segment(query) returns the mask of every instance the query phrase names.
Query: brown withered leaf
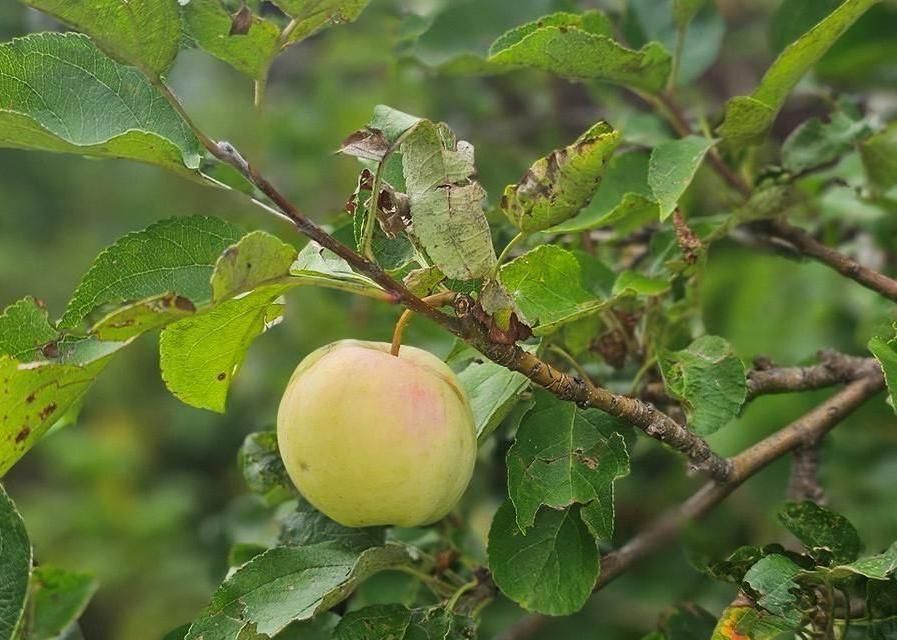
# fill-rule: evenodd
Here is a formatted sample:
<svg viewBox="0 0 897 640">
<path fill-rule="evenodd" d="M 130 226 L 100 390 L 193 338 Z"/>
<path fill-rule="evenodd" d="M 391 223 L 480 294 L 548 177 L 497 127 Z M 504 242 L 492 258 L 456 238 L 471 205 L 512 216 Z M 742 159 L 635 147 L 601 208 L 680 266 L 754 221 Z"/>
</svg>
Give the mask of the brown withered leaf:
<svg viewBox="0 0 897 640">
<path fill-rule="evenodd" d="M 368 127 L 365 127 L 354 132 L 344 139 L 340 147 L 337 152 L 347 155 L 379 162 L 384 158 L 390 147 L 389 141 L 380 130 Z"/>
</svg>

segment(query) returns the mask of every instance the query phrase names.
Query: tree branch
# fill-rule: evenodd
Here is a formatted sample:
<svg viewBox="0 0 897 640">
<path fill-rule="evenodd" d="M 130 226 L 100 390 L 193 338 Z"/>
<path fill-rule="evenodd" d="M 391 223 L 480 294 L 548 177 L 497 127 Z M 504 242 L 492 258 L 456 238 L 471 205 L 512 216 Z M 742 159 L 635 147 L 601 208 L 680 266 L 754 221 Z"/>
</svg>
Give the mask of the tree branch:
<svg viewBox="0 0 897 640">
<path fill-rule="evenodd" d="M 801 255 L 812 258 L 865 287 L 893 301 L 897 301 L 897 280 L 862 265 L 854 259 L 824 244 L 806 231 L 783 220 L 773 220 L 755 224 L 757 227 L 773 237 L 783 240 L 796 249 Z"/>
<path fill-rule="evenodd" d="M 876 359 L 852 356 L 832 350 L 823 350 L 818 353 L 819 364 L 803 367 L 771 367 L 767 365 L 756 367 L 747 373 L 747 399 L 751 400 L 761 395 L 793 392 L 819 389 L 848 382 L 867 375 L 873 375 L 880 369 Z"/>
<path fill-rule="evenodd" d="M 819 480 L 818 474 L 821 451 L 821 442 L 810 446 L 800 447 L 793 451 L 787 494 L 789 500 L 798 501 L 809 500 L 819 504 L 825 504 L 826 500 L 824 489 Z"/>
<path fill-rule="evenodd" d="M 801 447 L 811 446 L 853 411 L 884 388 L 884 380 L 880 370 L 876 373 L 864 376 L 852 382 L 839 392 L 800 418 L 731 459 L 733 471 L 727 482 L 708 482 L 683 503 L 667 511 L 621 547 L 603 556 L 601 573 L 596 590 L 604 587 L 635 564 L 661 547 L 678 534 L 686 524 L 705 515 L 749 478 L 778 458 Z"/>
</svg>

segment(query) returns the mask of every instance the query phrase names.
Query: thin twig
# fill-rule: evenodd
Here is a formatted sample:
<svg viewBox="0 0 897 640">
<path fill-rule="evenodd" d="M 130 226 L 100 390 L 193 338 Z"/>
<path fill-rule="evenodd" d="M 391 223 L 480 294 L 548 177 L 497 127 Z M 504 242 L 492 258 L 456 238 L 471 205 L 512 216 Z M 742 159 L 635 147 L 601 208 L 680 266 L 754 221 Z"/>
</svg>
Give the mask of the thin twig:
<svg viewBox="0 0 897 640">
<path fill-rule="evenodd" d="M 783 240 L 793 247 L 803 256 L 812 258 L 845 276 L 891 300 L 897 301 L 897 280 L 862 265 L 854 259 L 824 244 L 806 231 L 783 220 L 773 220 L 755 225 L 777 239 Z"/>
</svg>

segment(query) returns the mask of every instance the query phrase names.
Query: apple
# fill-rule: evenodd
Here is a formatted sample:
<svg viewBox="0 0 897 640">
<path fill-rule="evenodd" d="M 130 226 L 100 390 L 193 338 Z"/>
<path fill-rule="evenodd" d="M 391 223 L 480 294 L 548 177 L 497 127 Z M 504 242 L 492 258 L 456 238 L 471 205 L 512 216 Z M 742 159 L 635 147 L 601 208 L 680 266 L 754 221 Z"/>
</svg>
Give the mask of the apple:
<svg viewBox="0 0 897 640">
<path fill-rule="evenodd" d="M 287 472 L 301 494 L 320 511 L 342 525 L 350 527 L 389 525 L 408 527 L 432 523 L 444 517 L 457 503 L 471 479 L 477 448 L 474 419 L 467 394 L 450 368 L 433 354 L 411 346 L 402 346 L 397 357 L 390 353 L 390 343 L 341 340 L 318 349 L 302 360 L 292 375 L 279 406 L 277 421 L 278 444 Z"/>
</svg>

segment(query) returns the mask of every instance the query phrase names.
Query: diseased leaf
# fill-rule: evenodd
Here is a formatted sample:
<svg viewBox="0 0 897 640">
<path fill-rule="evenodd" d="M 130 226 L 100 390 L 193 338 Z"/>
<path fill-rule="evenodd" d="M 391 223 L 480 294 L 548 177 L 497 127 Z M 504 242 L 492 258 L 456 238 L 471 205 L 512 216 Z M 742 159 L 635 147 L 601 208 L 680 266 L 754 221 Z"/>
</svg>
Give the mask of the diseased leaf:
<svg viewBox="0 0 897 640">
<path fill-rule="evenodd" d="M 138 70 L 121 64 L 107 57 L 85 35 L 41 32 L 0 45 L 0 146 L 130 159 L 159 166 L 183 174 L 195 176 L 201 160 L 200 145 L 187 124 Z"/>
<path fill-rule="evenodd" d="M 242 234 L 238 228 L 218 218 L 192 216 L 184 218 L 172 218 L 158 222 L 141 231 L 128 234 L 100 254 L 78 286 L 60 322 L 62 328 L 77 328 L 89 314 L 102 307 L 140 300 L 167 293 L 182 296 L 197 306 L 210 302 L 212 297 L 210 281 L 216 263 L 224 250 L 239 240 Z"/>
<path fill-rule="evenodd" d="M 161 373 L 167 388 L 178 398 L 189 405 L 218 412 L 224 412 L 229 387 L 244 360 L 247 350 L 254 339 L 279 322 L 283 311 L 283 303 L 277 299 L 292 285 L 284 283 L 262 286 L 245 295 L 227 300 L 221 304 L 182 320 L 163 329 L 159 343 Z"/>
<path fill-rule="evenodd" d="M 708 150 L 716 143 L 712 140 L 692 135 L 661 144 L 652 151 L 648 174 L 648 183 L 659 206 L 660 219 L 665 221 L 678 205 L 679 199 L 691 183 Z"/>
<path fill-rule="evenodd" d="M 590 203 L 575 216 L 547 230 L 550 233 L 562 233 L 579 231 L 613 225 L 626 228 L 658 219 L 658 207 L 647 181 L 649 162 L 649 155 L 639 150 L 634 150 L 616 154 L 608 161 L 607 169 L 601 182 Z"/>
<path fill-rule="evenodd" d="M 123 2 L 119 0 L 20 0 L 25 4 L 49 14 L 90 36 L 106 53 L 120 62 L 138 67 L 152 77 L 158 77 L 170 68 L 178 52 L 181 32 L 181 23 L 176 3 L 166 0 L 141 0 L 137 2 Z"/>
<path fill-rule="evenodd" d="M 795 625 L 800 622 L 802 614 L 798 606 L 797 597 L 798 586 L 794 579 L 802 572 L 802 568 L 784 555 L 772 554 L 761 559 L 746 573 L 744 580 L 759 597 L 756 601 L 758 605 L 769 612 Z"/>
<path fill-rule="evenodd" d="M 67 637 L 66 633 L 82 614 L 99 586 L 98 582 L 91 575 L 71 572 L 47 566 L 35 567 L 31 580 L 29 592 L 27 640 L 55 640 Z"/>
<path fill-rule="evenodd" d="M 19 360 L 26 361 L 38 356 L 36 352 L 37 348 L 49 342 L 57 337 L 57 332 L 49 323 L 47 309 L 32 297 L 26 297 L 7 307 L 0 316 L 0 355 L 7 355 Z"/>
<path fill-rule="evenodd" d="M 53 351 L 60 352 L 52 360 L 42 357 L 37 361 L 21 362 L 8 356 L 0 356 L 0 397 L 9 398 L 0 417 L 0 478 L 68 411 L 79 402 L 98 374 L 105 368 L 114 352 L 126 343 L 102 342 L 89 339 L 74 344 L 53 343 Z"/>
<path fill-rule="evenodd" d="M 473 412 L 478 440 L 482 441 L 492 433 L 518 402 L 519 396 L 529 383 L 528 379 L 520 373 L 508 369 L 490 361 L 473 361 L 457 377 L 468 394 Z"/>
<path fill-rule="evenodd" d="M 805 501 L 798 503 L 787 503 L 778 515 L 780 522 L 799 539 L 818 561 L 829 558 L 836 563 L 849 563 L 857 559 L 862 546 L 858 532 L 845 517 L 822 507 L 811 501 Z M 820 553 L 826 554 L 820 559 Z"/>
<path fill-rule="evenodd" d="M 807 120 L 791 133 L 782 145 L 783 168 L 797 174 L 832 162 L 853 148 L 855 142 L 870 133 L 869 124 L 864 120 L 855 120 L 842 111 L 833 113 L 829 122 L 824 123 L 817 118 Z"/>
<path fill-rule="evenodd" d="M 500 281 L 512 299 L 520 316 L 533 330 L 536 335 L 545 335 L 551 333 L 564 324 L 597 312 L 607 305 L 607 300 L 600 300 L 584 289 L 582 283 L 581 267 L 574 254 L 556 245 L 542 245 L 503 265 L 500 270 Z"/>
<path fill-rule="evenodd" d="M 368 606 L 345 615 L 335 631 L 334 640 L 464 640 L 473 637 L 474 622 L 470 618 L 452 613 L 441 607 L 409 609 L 401 605 L 389 604 Z"/>
<path fill-rule="evenodd" d="M 515 29 L 496 40 L 490 49 L 484 71 L 499 71 L 522 67 L 528 67 L 545 70 L 567 78 L 583 80 L 601 80 L 656 93 L 664 88 L 671 69 L 671 58 L 663 46 L 653 41 L 638 51 L 622 46 L 606 33 L 606 23 L 587 13 L 578 16 L 569 14 L 554 14 L 546 18 L 544 26 L 538 21 Z"/>
<path fill-rule="evenodd" d="M 14 504 L 2 486 L 0 486 L 0 638 L 7 640 L 14 638 L 24 613 L 32 564 L 32 548 L 24 524 Z"/>
<path fill-rule="evenodd" d="M 897 337 L 889 339 L 878 337 L 873 337 L 868 344 L 868 348 L 878 361 L 883 371 L 891 405 L 893 409 L 897 412 Z"/>
<path fill-rule="evenodd" d="M 887 190 L 897 185 L 897 123 L 891 123 L 887 128 L 871 136 L 859 146 L 860 155 L 869 180 L 878 189 Z"/>
<path fill-rule="evenodd" d="M 785 550 L 780 544 L 772 544 L 761 547 L 751 546 L 741 546 L 723 560 L 711 560 L 704 568 L 705 573 L 715 579 L 737 585 L 741 584 L 747 571 L 762 558 L 772 554 L 785 554 Z"/>
<path fill-rule="evenodd" d="M 495 515 L 489 535 L 488 550 L 489 564 L 494 580 L 503 593 L 526 609 L 535 612 L 556 616 L 572 614 L 582 608 L 590 596 L 599 574 L 599 555 L 595 540 L 580 517 L 578 505 L 562 511 L 544 508 L 539 511 L 532 528 L 524 535 L 516 522 L 514 506 L 506 500 Z"/>
<path fill-rule="evenodd" d="M 601 181 L 607 162 L 620 140 L 620 134 L 603 121 L 594 125 L 570 145 L 553 151 L 533 164 L 516 185 L 507 185 L 501 203 L 504 213 L 520 230 L 527 232 L 539 231 L 563 222 L 573 217 L 590 202 Z"/>
<path fill-rule="evenodd" d="M 724 119 L 717 131 L 726 142 L 737 147 L 759 143 L 765 136 L 788 95 L 797 83 L 819 60 L 856 20 L 879 0 L 846 0 L 806 33 L 786 47 L 765 73 L 759 85 L 751 96 L 737 96 L 729 100 L 726 106 Z"/>
<path fill-rule="evenodd" d="M 293 43 L 301 41 L 328 26 L 355 22 L 371 0 L 273 0 L 273 2 L 294 19 L 293 28 L 286 33 L 285 38 L 288 43 Z"/>
<path fill-rule="evenodd" d="M 163 293 L 118 308 L 98 320 L 90 329 L 90 333 L 101 340 L 118 341 L 127 341 L 134 337 L 159 328 L 193 314 L 197 307 L 187 298 L 171 293 Z"/>
<path fill-rule="evenodd" d="M 475 171 L 473 160 L 473 147 L 465 142 L 457 142 L 446 126 L 426 121 L 417 124 L 401 145 L 404 176 L 410 201 L 413 232 L 437 267 L 448 277 L 463 280 L 471 280 L 488 275 L 495 266 L 496 258 L 487 221 L 483 211 L 484 189 L 470 178 Z"/>
<path fill-rule="evenodd" d="M 253 14 L 246 34 L 231 34 L 232 18 L 219 0 L 191 0 L 183 6 L 184 21 L 188 32 L 202 49 L 254 79 L 263 80 L 267 74 L 272 59 L 280 52 L 280 28 L 272 22 Z"/>
<path fill-rule="evenodd" d="M 562 401 L 548 391 L 536 390 L 536 405 L 522 420 L 514 443 L 507 453 L 508 492 L 515 509 L 517 525 L 524 534 L 533 524 L 541 505 L 559 509 L 578 503 L 584 505 L 582 516 L 595 537 L 606 540 L 612 538 L 614 519 L 614 481 L 629 474 L 629 458 L 624 438 L 616 429 L 621 426 L 615 418 L 596 409 L 580 410 L 573 403 Z"/>
<path fill-rule="evenodd" d="M 307 620 L 319 612 L 327 610 L 347 597 L 360 582 L 376 572 L 410 563 L 410 558 L 404 547 L 397 545 L 376 547 L 357 554 L 327 543 L 301 547 L 276 547 L 256 557 L 228 576 L 215 593 L 209 606 L 191 626 L 185 640 L 243 640 L 241 633 L 251 630 L 271 637 L 285 629 L 291 622 Z"/>
<path fill-rule="evenodd" d="M 689 427 L 701 435 L 710 434 L 725 426 L 737 415 L 746 397 L 746 382 L 744 364 L 734 353 L 728 342 L 718 336 L 704 336 L 694 341 L 684 350 L 661 354 L 659 360 L 667 391 L 684 402 L 687 413 Z"/>
<path fill-rule="evenodd" d="M 794 637 L 794 625 L 778 617 L 748 606 L 733 605 L 724 610 L 710 640 L 789 640 Z"/>
</svg>

